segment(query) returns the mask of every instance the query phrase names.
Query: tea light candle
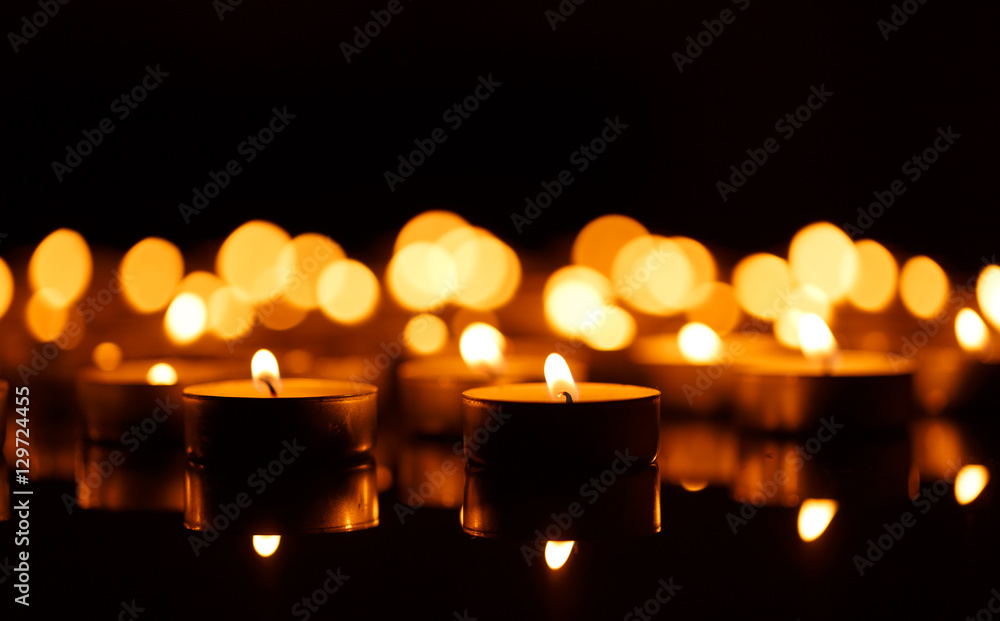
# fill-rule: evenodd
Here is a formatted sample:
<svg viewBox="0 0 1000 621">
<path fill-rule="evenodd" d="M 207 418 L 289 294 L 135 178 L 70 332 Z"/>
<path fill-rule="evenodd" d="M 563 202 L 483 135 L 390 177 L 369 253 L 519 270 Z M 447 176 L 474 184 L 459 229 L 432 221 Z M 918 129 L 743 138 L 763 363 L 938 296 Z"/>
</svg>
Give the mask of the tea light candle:
<svg viewBox="0 0 1000 621">
<path fill-rule="evenodd" d="M 225 464 L 227 468 L 247 467 L 249 472 L 274 459 L 295 439 L 307 447 L 302 457 L 317 463 L 344 461 L 368 455 L 373 447 L 376 435 L 376 387 L 367 383 L 303 378 L 281 379 L 276 359 L 267 349 L 256 352 L 252 364 L 254 380 L 233 380 L 193 385 L 184 389 L 186 451 L 189 461 Z"/>
<path fill-rule="evenodd" d="M 907 360 L 895 360 L 884 353 L 855 350 L 839 350 L 829 329 L 818 315 L 805 314 L 799 324 L 800 339 L 803 355 L 774 353 L 754 356 L 737 367 L 734 395 L 736 403 L 736 420 L 745 426 L 770 431 L 801 431 L 820 424 L 821 419 L 837 416 L 837 422 L 857 424 L 865 428 L 898 427 L 908 421 L 914 410 L 912 383 L 912 364 Z"/>
<path fill-rule="evenodd" d="M 660 390 L 640 386 L 585 382 L 576 384 L 564 359 L 557 354 L 551 354 L 544 364 L 545 383 L 523 383 L 474 388 L 464 392 L 462 417 L 465 455 L 473 463 L 486 466 L 515 466 L 537 465 L 538 460 L 571 464 L 598 463 L 609 464 L 625 455 L 637 459 L 634 463 L 645 464 L 655 461 L 658 447 Z"/>
</svg>

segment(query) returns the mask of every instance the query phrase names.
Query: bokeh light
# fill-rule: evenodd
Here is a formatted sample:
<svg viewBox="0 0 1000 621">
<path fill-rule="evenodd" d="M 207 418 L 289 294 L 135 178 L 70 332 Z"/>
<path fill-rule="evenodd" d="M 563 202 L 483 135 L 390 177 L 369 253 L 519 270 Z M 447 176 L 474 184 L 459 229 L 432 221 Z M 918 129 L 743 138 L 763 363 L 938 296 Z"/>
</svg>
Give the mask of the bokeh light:
<svg viewBox="0 0 1000 621">
<path fill-rule="evenodd" d="M 29 263 L 29 281 L 34 291 L 43 291 L 51 306 L 66 307 L 82 295 L 90 284 L 93 266 L 90 250 L 84 238 L 77 232 L 67 229 L 58 229 L 45 238 L 34 251 Z"/>
<path fill-rule="evenodd" d="M 92 352 L 92 359 L 95 365 L 100 369 L 106 371 L 111 371 L 118 367 L 122 360 L 123 356 L 123 351 L 116 343 L 110 342 L 102 342 L 95 347 Z"/>
<path fill-rule="evenodd" d="M 898 278 L 898 265 L 894 257 L 884 246 L 873 240 L 862 240 L 856 243 L 859 263 L 858 273 L 853 285 L 848 292 L 848 299 L 856 307 L 869 312 L 875 312 L 885 309 L 895 296 Z"/>
<path fill-rule="evenodd" d="M 276 296 L 285 289 L 294 270 L 297 259 L 295 253 L 286 250 L 290 241 L 289 235 L 281 228 L 269 222 L 255 219 L 242 225 L 229 235 L 220 248 L 216 262 L 216 271 L 227 284 L 240 290 L 251 303 L 257 303 Z"/>
<path fill-rule="evenodd" d="M 694 282 L 694 276 L 690 261 L 681 246 L 668 238 L 660 236 L 643 236 L 632 240 L 623 246 L 616 256 L 612 269 L 615 291 L 624 302 L 635 309 L 649 314 L 668 315 L 682 310 L 684 301 Z"/>
<path fill-rule="evenodd" d="M 174 244 L 161 238 L 149 237 L 135 244 L 124 256 L 120 265 L 120 271 L 124 285 L 123 295 L 132 308 L 141 313 L 151 313 L 164 309 L 170 302 L 174 289 L 182 279 L 184 270 L 184 261 L 180 251 Z"/>
<path fill-rule="evenodd" d="M 352 259 L 342 259 L 326 267 L 320 276 L 317 286 L 317 297 L 321 310 L 327 317 L 344 324 L 354 324 L 365 320 L 375 311 L 379 298 L 379 285 L 376 277 L 366 266 Z"/>
<path fill-rule="evenodd" d="M 734 267 L 732 283 L 736 292 L 736 298 L 743 310 L 754 317 L 774 321 L 782 304 L 781 300 L 789 294 L 790 284 L 790 276 L 787 262 L 774 254 L 759 253 L 746 256 Z"/>
<path fill-rule="evenodd" d="M 165 329 L 169 338 L 176 344 L 182 345 L 190 343 L 196 340 L 204 333 L 208 323 L 208 311 L 204 301 L 197 293 L 179 293 L 170 304 L 164 318 Z"/>
<path fill-rule="evenodd" d="M 573 264 L 589 267 L 610 278 L 615 258 L 620 249 L 632 239 L 649 235 L 647 229 L 637 221 L 630 217 L 616 214 L 609 214 L 598 218 L 590 222 L 580 231 L 575 240 L 571 252 L 571 256 Z"/>
<path fill-rule="evenodd" d="M 448 338 L 448 328 L 445 322 L 438 316 L 427 313 L 412 316 L 403 329 L 404 341 L 408 349 L 417 354 L 426 355 L 438 352 L 446 345 Z"/>
<path fill-rule="evenodd" d="M 814 285 L 823 291 L 832 303 L 840 302 L 852 287 L 858 272 L 859 257 L 857 248 L 849 236 L 838 227 L 827 222 L 818 222 L 805 227 L 796 233 L 790 245 L 788 262 L 791 275 L 796 283 L 802 285 Z"/>
<path fill-rule="evenodd" d="M 927 256 L 918 256 L 912 258 L 905 263 L 901 271 L 899 287 L 902 300 L 908 311 L 915 316 L 924 319 L 928 319 L 938 314 L 945 305 L 950 283 L 943 269 L 934 261 Z"/>
</svg>

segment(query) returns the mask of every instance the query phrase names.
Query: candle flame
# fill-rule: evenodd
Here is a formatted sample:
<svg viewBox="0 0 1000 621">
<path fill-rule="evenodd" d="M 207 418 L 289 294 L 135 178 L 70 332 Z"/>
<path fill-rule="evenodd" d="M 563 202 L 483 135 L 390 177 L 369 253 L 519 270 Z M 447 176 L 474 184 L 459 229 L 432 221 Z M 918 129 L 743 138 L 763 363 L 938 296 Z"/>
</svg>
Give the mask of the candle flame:
<svg viewBox="0 0 1000 621">
<path fill-rule="evenodd" d="M 148 383 L 152 385 L 171 385 L 176 384 L 178 377 L 174 368 L 169 363 L 156 363 L 148 371 L 146 377 Z"/>
<path fill-rule="evenodd" d="M 798 325 L 800 346 L 803 353 L 808 359 L 828 359 L 838 351 L 837 343 L 827 325 L 820 316 L 813 313 L 806 313 L 801 318 Z"/>
<path fill-rule="evenodd" d="M 557 570 L 564 566 L 568 559 L 573 549 L 575 541 L 547 541 L 545 549 L 545 557 L 548 567 L 553 570 Z"/>
<path fill-rule="evenodd" d="M 480 322 L 475 322 L 466 327 L 461 336 L 459 345 L 462 358 L 470 368 L 487 372 L 491 374 L 497 374 L 502 373 L 505 361 L 503 353 L 506 347 L 506 341 L 502 334 L 494 327 L 488 324 Z"/>
<path fill-rule="evenodd" d="M 281 391 L 281 381 L 279 370 L 278 363 L 273 353 L 266 349 L 261 349 L 255 353 L 252 359 L 251 365 L 254 387 L 263 394 L 268 394 L 275 396 Z"/>
<path fill-rule="evenodd" d="M 177 295 L 170 304 L 165 315 L 164 322 L 166 331 L 170 339 L 176 344 L 182 345 L 190 343 L 201 337 L 205 330 L 208 322 L 208 311 L 205 302 L 197 293 L 184 292 Z"/>
<path fill-rule="evenodd" d="M 678 342 L 681 353 L 685 360 L 693 364 L 705 364 L 714 362 L 720 353 L 722 345 L 721 340 L 712 328 L 702 323 L 692 322 L 683 326 L 678 334 Z"/>
<path fill-rule="evenodd" d="M 708 484 L 708 480 L 682 480 L 680 483 L 683 488 L 688 491 L 693 492 L 697 492 L 702 490 L 706 488 Z"/>
<path fill-rule="evenodd" d="M 800 538 L 806 542 L 813 541 L 821 536 L 825 531 L 838 510 L 838 504 L 835 500 L 825 499 L 805 499 L 801 505 L 798 517 L 798 530 Z"/>
<path fill-rule="evenodd" d="M 968 308 L 964 308 L 956 315 L 955 326 L 956 336 L 962 348 L 966 351 L 972 353 L 984 352 L 989 343 L 989 334 L 986 326 L 978 313 Z"/>
<path fill-rule="evenodd" d="M 955 483 L 955 496 L 958 503 L 964 505 L 968 504 L 976 499 L 989 481 L 989 471 L 985 466 L 979 465 L 968 465 L 961 468 L 956 476 Z"/>
<path fill-rule="evenodd" d="M 262 557 L 268 557 L 274 554 L 280 544 L 281 539 L 281 535 L 253 535 L 253 546 L 258 555 Z"/>
<path fill-rule="evenodd" d="M 563 357 L 558 354 L 553 353 L 548 356 L 544 365 L 544 372 L 550 396 L 553 400 L 560 401 L 566 399 L 561 393 L 567 393 L 573 401 L 579 401 L 579 391 L 568 365 Z"/>
<path fill-rule="evenodd" d="M 977 283 L 977 299 L 981 310 L 984 316 L 995 328 L 1000 329 L 1000 266 L 990 264 L 985 267 L 980 274 Z"/>
</svg>

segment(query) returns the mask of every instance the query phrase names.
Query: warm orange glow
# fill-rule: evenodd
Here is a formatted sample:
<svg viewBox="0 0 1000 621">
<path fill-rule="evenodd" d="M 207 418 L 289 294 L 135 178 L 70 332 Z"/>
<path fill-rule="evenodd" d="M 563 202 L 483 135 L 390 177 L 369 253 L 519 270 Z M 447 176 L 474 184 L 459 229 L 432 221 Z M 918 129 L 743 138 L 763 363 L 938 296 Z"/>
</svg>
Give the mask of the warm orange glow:
<svg viewBox="0 0 1000 621">
<path fill-rule="evenodd" d="M 407 323 L 403 331 L 405 343 L 410 350 L 421 355 L 431 354 L 440 351 L 448 341 L 448 328 L 444 321 L 436 315 L 425 313 L 413 316 Z"/>
<path fill-rule="evenodd" d="M 553 570 L 557 570 L 564 566 L 572 552 L 575 542 L 573 541 L 547 541 L 545 549 L 545 557 L 548 567 Z"/>
<path fill-rule="evenodd" d="M 744 258 L 735 266 L 732 277 L 732 283 L 735 289 L 737 301 L 746 312 L 756 317 L 772 321 L 776 318 L 782 296 L 787 296 L 790 289 L 790 277 L 788 265 L 783 259 L 772 254 L 758 253 Z"/>
<path fill-rule="evenodd" d="M 461 242 L 451 252 L 457 272 L 456 303 L 467 308 L 486 310 L 499 307 L 508 302 L 516 291 L 521 279 L 521 269 L 520 262 L 513 250 L 497 238 L 482 230 L 469 228 L 471 235 L 464 236 Z M 463 228 L 454 230 L 464 232 Z"/>
<path fill-rule="evenodd" d="M 837 352 L 837 343 L 827 325 L 819 315 L 808 313 L 803 315 L 799 322 L 799 335 L 800 347 L 807 358 L 814 359 L 827 359 Z"/>
<path fill-rule="evenodd" d="M 503 372 L 504 362 L 504 351 L 506 347 L 506 341 L 502 334 L 494 327 L 488 324 L 478 322 L 469 325 L 462 333 L 459 345 L 462 358 L 470 368 L 493 374 L 499 374 Z"/>
<path fill-rule="evenodd" d="M 635 337 L 637 328 L 635 320 L 627 310 L 614 305 L 604 307 L 594 318 L 590 325 L 585 325 L 582 330 L 582 336 L 585 343 L 591 348 L 601 351 L 614 351 L 622 349 L 631 344 Z"/>
<path fill-rule="evenodd" d="M 225 286 L 224 281 L 213 273 L 204 271 L 194 271 L 183 278 L 175 290 L 175 294 L 186 293 L 193 293 L 202 298 L 206 305 L 212 294 L 217 290 Z"/>
<path fill-rule="evenodd" d="M 994 265 L 988 265 L 981 271 L 977 283 L 977 300 L 984 317 L 992 324 L 995 329 L 1000 329 L 1000 266 Z"/>
<path fill-rule="evenodd" d="M 398 236 L 394 247 L 393 254 L 397 254 L 405 247 L 415 243 L 424 242 L 435 243 L 454 228 L 468 227 L 468 223 L 461 217 L 454 213 L 442 210 L 432 210 L 417 215 L 404 225 Z"/>
<path fill-rule="evenodd" d="M 691 268 L 692 279 L 690 287 L 681 305 L 687 308 L 703 303 L 702 295 L 707 292 L 701 287 L 716 280 L 717 271 L 716 264 L 711 252 L 703 244 L 691 238 L 683 237 L 674 237 L 670 239 L 679 246 L 687 258 Z"/>
<path fill-rule="evenodd" d="M 984 322 L 974 310 L 967 308 L 962 308 L 957 315 L 955 322 L 955 331 L 958 342 L 965 351 L 976 353 L 982 352 L 990 345 L 990 338 L 988 330 Z"/>
<path fill-rule="evenodd" d="M 686 317 L 688 321 L 702 323 L 712 328 L 716 333 L 721 335 L 730 332 L 738 325 L 741 314 L 740 307 L 736 300 L 735 290 L 731 285 L 721 282 L 709 282 L 699 286 L 690 293 L 690 299 L 695 301 L 686 309 Z"/>
<path fill-rule="evenodd" d="M 184 261 L 180 251 L 174 244 L 161 238 L 149 237 L 135 244 L 124 256 L 119 267 L 124 285 L 123 293 L 127 302 L 140 313 L 150 313 L 163 309 L 169 303 L 173 292 L 183 276 L 184 268 Z"/>
<path fill-rule="evenodd" d="M 434 243 L 420 241 L 404 247 L 392 257 L 387 268 L 386 279 L 389 290 L 396 301 L 405 308 L 412 310 L 426 311 L 435 309 L 452 300 L 457 294 L 458 269 L 452 256 L 442 247 Z"/>
<path fill-rule="evenodd" d="M 251 368 L 254 386 L 260 393 L 274 396 L 281 391 L 281 379 L 277 360 L 272 352 L 266 349 L 261 349 L 256 352 L 251 361 Z"/>
<path fill-rule="evenodd" d="M 898 277 L 898 265 L 894 257 L 884 246 L 872 240 L 862 240 L 856 243 L 859 265 L 857 276 L 847 295 L 850 302 L 860 309 L 870 312 L 875 312 L 885 309 L 895 296 Z"/>
<path fill-rule="evenodd" d="M 190 343 L 198 339 L 205 331 L 208 321 L 208 311 L 202 298 L 195 293 L 180 293 L 170 304 L 164 318 L 165 327 L 168 335 L 172 342 L 181 345 Z"/>
<path fill-rule="evenodd" d="M 25 313 L 26 324 L 30 332 L 35 339 L 42 342 L 55 340 L 63 331 L 66 326 L 69 316 L 67 308 L 63 306 L 54 304 L 53 299 L 61 299 L 62 294 L 51 293 L 47 288 L 34 293 L 28 301 Z"/>
<path fill-rule="evenodd" d="M 287 300 L 292 306 L 305 310 L 315 309 L 318 305 L 316 294 L 317 285 L 320 275 L 326 266 L 346 257 L 341 247 L 327 236 L 316 233 L 305 233 L 292 239 L 283 251 L 284 257 L 283 263 L 287 263 L 289 254 L 292 258 L 291 262 L 294 266 L 286 291 Z"/>
<path fill-rule="evenodd" d="M 0 319 L 5 314 L 10 305 L 14 291 L 14 283 L 12 274 L 7 264 L 0 257 Z"/>
<path fill-rule="evenodd" d="M 580 231 L 575 240 L 571 252 L 572 262 L 577 265 L 585 266 L 594 269 L 608 278 L 612 277 L 612 269 L 615 258 L 619 250 L 630 241 L 636 238 L 648 235 L 647 229 L 634 219 L 624 215 L 613 214 L 600 217 L 590 222 Z"/>
<path fill-rule="evenodd" d="M 613 264 L 612 273 L 616 291 L 625 303 L 640 311 L 664 316 L 682 310 L 685 299 L 694 284 L 694 273 L 687 255 L 679 244 L 663 236 L 648 235 L 631 240 L 620 249 Z"/>
<path fill-rule="evenodd" d="M 696 492 L 700 491 L 704 489 L 708 486 L 708 481 L 702 480 L 694 481 L 686 480 L 682 480 L 680 484 L 686 490 L 692 492 Z"/>
<path fill-rule="evenodd" d="M 783 308 L 774 325 L 774 331 L 776 339 L 785 346 L 791 348 L 799 348 L 799 323 L 804 315 L 810 313 L 817 315 L 826 322 L 830 320 L 831 314 L 831 305 L 825 293 L 815 285 L 801 285 L 789 294 L 787 309 Z"/>
<path fill-rule="evenodd" d="M 58 229 L 45 238 L 34 251 L 29 263 L 29 280 L 33 289 L 37 291 L 44 290 L 50 306 L 66 307 L 83 294 L 90 282 L 92 274 L 92 257 L 87 243 L 79 233 L 68 229 Z"/>
<path fill-rule="evenodd" d="M 308 314 L 307 310 L 292 304 L 286 298 L 271 301 L 258 308 L 262 318 L 263 325 L 272 330 L 280 331 L 284 330 L 288 330 L 298 325 L 305 319 Z"/>
<path fill-rule="evenodd" d="M 379 285 L 376 277 L 364 264 L 351 259 L 342 259 L 326 267 L 317 282 L 317 292 L 320 308 L 327 317 L 344 324 L 356 324 L 370 317 L 375 310 L 379 299 Z"/>
<path fill-rule="evenodd" d="M 685 360 L 693 364 L 708 364 L 717 360 L 722 348 L 722 343 L 718 336 L 711 328 L 704 324 L 692 322 L 684 325 L 678 333 L 678 345 Z"/>
<path fill-rule="evenodd" d="M 280 545 L 281 537 L 280 535 L 253 535 L 253 546 L 258 555 L 265 558 L 273 555 Z"/>
<path fill-rule="evenodd" d="M 969 504 L 977 498 L 985 487 L 989 480 L 989 471 L 985 466 L 979 465 L 966 465 L 960 469 L 956 476 L 955 483 L 955 497 L 958 503 L 962 505 Z"/>
<path fill-rule="evenodd" d="M 603 315 L 605 306 L 610 303 L 612 296 L 611 284 L 602 274 L 590 268 L 579 266 L 569 266 L 557 270 L 547 281 L 543 292 L 545 317 L 550 326 L 560 335 L 570 337 L 578 335 L 596 325 Z"/>
<path fill-rule="evenodd" d="M 838 504 L 835 500 L 825 499 L 805 499 L 800 508 L 798 518 L 798 530 L 800 538 L 806 542 L 814 541 L 823 534 L 838 510 Z"/>
<path fill-rule="evenodd" d="M 172 385 L 176 384 L 178 377 L 174 368 L 169 363 L 156 363 L 147 371 L 146 378 L 147 382 L 151 385 Z"/>
<path fill-rule="evenodd" d="M 294 271 L 297 258 L 294 253 L 285 250 L 291 238 L 284 230 L 270 222 L 255 220 L 246 223 L 234 230 L 223 243 L 217 255 L 216 271 L 227 284 L 240 290 L 253 303 L 260 302 L 276 296 L 289 284 L 290 276 Z"/>
<path fill-rule="evenodd" d="M 928 257 L 924 256 L 918 256 L 912 258 L 905 263 L 900 273 L 900 295 L 905 306 L 910 313 L 920 318 L 927 319 L 935 316 L 944 307 L 949 288 L 949 282 L 946 274 L 938 264 Z"/>
<path fill-rule="evenodd" d="M 857 248 L 851 239 L 842 229 L 828 222 L 818 222 L 805 227 L 796 233 L 791 243 L 789 251 L 789 269 L 796 283 L 802 285 L 814 285 L 823 291 L 832 302 L 838 302 L 844 297 L 854 284 L 858 271 L 859 258 Z"/>
<path fill-rule="evenodd" d="M 116 344 L 112 342 L 103 342 L 94 347 L 92 354 L 92 359 L 95 365 L 102 370 L 109 371 L 118 367 L 123 357 L 122 349 Z"/>
<path fill-rule="evenodd" d="M 208 324 L 212 331 L 220 337 L 226 339 L 236 338 L 245 334 L 250 331 L 255 313 L 253 305 L 242 290 L 229 286 L 223 286 L 213 292 L 208 300 Z"/>
<path fill-rule="evenodd" d="M 561 393 L 568 393 L 574 402 L 579 400 L 579 391 L 568 365 L 563 357 L 558 354 L 553 353 L 548 356 L 544 364 L 544 374 L 547 383 L 550 396 L 554 401 L 564 401 L 566 396 Z"/>
</svg>

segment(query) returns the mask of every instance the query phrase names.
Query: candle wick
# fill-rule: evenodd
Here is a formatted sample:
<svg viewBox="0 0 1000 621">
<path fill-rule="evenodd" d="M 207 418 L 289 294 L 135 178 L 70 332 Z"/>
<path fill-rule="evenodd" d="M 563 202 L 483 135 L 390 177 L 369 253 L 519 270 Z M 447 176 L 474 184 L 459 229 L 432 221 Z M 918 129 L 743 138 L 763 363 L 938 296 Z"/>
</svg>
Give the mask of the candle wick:
<svg viewBox="0 0 1000 621">
<path fill-rule="evenodd" d="M 564 397 L 565 397 L 566 401 L 566 403 L 571 404 L 573 403 L 573 399 L 570 393 L 565 391 L 558 393 L 557 396 Z"/>
<path fill-rule="evenodd" d="M 271 382 L 267 379 L 262 379 L 262 380 L 268 388 L 272 397 L 276 397 L 277 393 L 274 387 Z"/>
</svg>

